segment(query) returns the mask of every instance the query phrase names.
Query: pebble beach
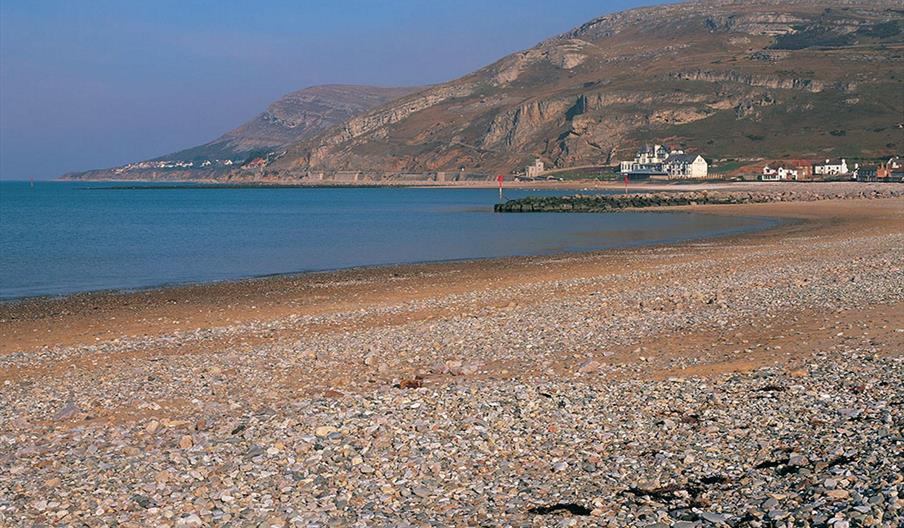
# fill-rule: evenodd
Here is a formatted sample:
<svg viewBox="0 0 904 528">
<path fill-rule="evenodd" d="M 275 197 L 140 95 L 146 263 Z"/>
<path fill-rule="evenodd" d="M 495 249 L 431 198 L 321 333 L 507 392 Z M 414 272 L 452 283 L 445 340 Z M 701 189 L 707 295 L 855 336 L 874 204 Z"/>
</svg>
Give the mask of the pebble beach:
<svg viewBox="0 0 904 528">
<path fill-rule="evenodd" d="M 669 209 L 776 218 L 779 225 L 766 231 L 692 242 L 589 253 L 359 269 L 152 290 L 23 300 L 0 305 L 0 526 L 183 527 L 472 526 L 811 527 L 900 526 L 904 517 L 904 198 L 875 194 L 841 195 L 818 200 L 683 206 Z"/>
</svg>

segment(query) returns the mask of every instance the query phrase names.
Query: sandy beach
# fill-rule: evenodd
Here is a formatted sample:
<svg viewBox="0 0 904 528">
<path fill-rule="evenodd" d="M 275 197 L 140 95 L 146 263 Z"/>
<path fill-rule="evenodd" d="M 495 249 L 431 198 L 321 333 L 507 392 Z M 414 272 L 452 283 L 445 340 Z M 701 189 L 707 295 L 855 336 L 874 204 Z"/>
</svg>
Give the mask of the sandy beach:
<svg viewBox="0 0 904 528">
<path fill-rule="evenodd" d="M 902 520 L 901 437 L 904 360 L 904 199 L 878 199 L 682 207 L 712 214 L 781 218 L 779 226 L 763 232 L 702 241 L 591 253 L 358 269 L 121 293 L 99 293 L 0 304 L 0 525 L 171 526 L 715 526 L 893 526 Z"/>
</svg>

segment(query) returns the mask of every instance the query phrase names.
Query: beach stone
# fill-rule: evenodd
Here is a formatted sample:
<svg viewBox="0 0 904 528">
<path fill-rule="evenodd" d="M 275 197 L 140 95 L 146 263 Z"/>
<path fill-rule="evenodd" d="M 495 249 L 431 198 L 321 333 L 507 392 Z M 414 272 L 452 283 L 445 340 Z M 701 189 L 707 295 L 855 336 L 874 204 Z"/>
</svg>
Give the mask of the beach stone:
<svg viewBox="0 0 904 528">
<path fill-rule="evenodd" d="M 578 371 L 582 373 L 596 373 L 602 368 L 602 364 L 599 362 L 591 359 L 584 362 L 580 364 Z"/>
<path fill-rule="evenodd" d="M 451 375 L 456 376 L 462 375 L 464 372 L 464 363 L 459 360 L 449 360 L 444 363 L 444 370 Z"/>
<path fill-rule="evenodd" d="M 318 426 L 314 431 L 316 436 L 321 437 L 326 437 L 332 433 L 337 432 L 336 428 L 332 426 Z"/>
<path fill-rule="evenodd" d="M 0 370 L 23 372 L 0 386 L 0 526 L 418 526 L 760 526 L 896 526 L 902 524 L 902 483 L 897 459 L 904 367 L 897 346 L 904 332 L 897 309 L 904 301 L 900 253 L 904 237 L 888 219 L 859 229 L 871 210 L 860 204 L 820 203 L 834 217 L 853 207 L 858 222 L 808 231 L 807 222 L 784 225 L 782 234 L 700 240 L 612 252 L 533 257 L 529 264 L 513 259 L 512 280 L 496 277 L 487 263 L 413 266 L 399 289 L 372 303 L 365 299 L 382 286 L 371 269 L 276 280 L 302 300 L 226 284 L 221 307 L 234 319 L 213 328 L 190 328 L 195 317 L 214 317 L 180 289 L 55 299 L 53 305 L 98 314 L 98 341 L 73 345 L 54 344 L 0 355 Z M 146 334 L 104 337 L 124 323 L 101 318 L 134 310 L 139 325 L 147 304 L 156 313 Z M 279 314 L 243 316 L 244 295 L 268 297 Z M 322 294 L 338 304 L 323 312 L 292 307 Z M 75 395 L 85 408 L 65 424 L 53 418 Z M 480 288 L 460 288 L 457 276 L 477 265 Z M 586 362 L 614 358 L 592 375 L 579 371 Z M 401 391 L 393 385 L 421 376 L 421 388 Z M 300 351 L 321 352 L 322 361 L 307 360 Z M 369 354 L 374 368 L 361 367 Z M 805 288 L 792 282 L 806 276 Z"/>
<path fill-rule="evenodd" d="M 725 524 L 729 517 L 725 515 L 711 512 L 702 512 L 700 515 L 701 518 L 711 523 L 719 525 L 721 524 Z"/>
<path fill-rule="evenodd" d="M 842 489 L 832 489 L 825 492 L 826 495 L 834 499 L 839 500 L 846 499 L 850 497 L 850 492 L 846 490 Z"/>
<path fill-rule="evenodd" d="M 204 526 L 204 522 L 197 514 L 193 513 L 186 516 L 179 518 L 175 526 L 188 528 L 191 527 L 197 527 Z"/>
<path fill-rule="evenodd" d="M 413 494 L 417 496 L 423 498 L 429 497 L 431 495 L 431 491 L 427 488 L 423 486 L 417 486 L 412 489 Z"/>
<path fill-rule="evenodd" d="M 73 417 L 79 413 L 80 409 L 75 402 L 70 400 L 54 415 L 54 420 L 67 420 Z"/>
</svg>

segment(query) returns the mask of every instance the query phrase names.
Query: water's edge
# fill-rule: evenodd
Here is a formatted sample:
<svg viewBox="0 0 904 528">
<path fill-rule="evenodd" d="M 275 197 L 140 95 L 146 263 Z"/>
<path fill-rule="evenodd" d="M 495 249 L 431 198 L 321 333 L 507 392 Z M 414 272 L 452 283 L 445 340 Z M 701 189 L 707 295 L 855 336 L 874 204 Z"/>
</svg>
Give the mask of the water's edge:
<svg viewBox="0 0 904 528">
<path fill-rule="evenodd" d="M 61 300 L 73 298 L 160 291 L 181 288 L 223 285 L 275 279 L 300 278 L 333 273 L 375 270 L 389 270 L 405 266 L 413 266 L 474 263 L 483 262 L 502 262 L 512 259 L 520 259 L 546 257 L 552 258 L 568 256 L 585 256 L 602 254 L 608 252 L 641 248 L 666 247 L 711 240 L 717 240 L 753 234 L 758 234 L 784 227 L 801 223 L 801 220 L 768 216 L 750 216 L 746 215 L 733 218 L 761 223 L 714 233 L 709 233 L 667 240 L 655 240 L 588 250 L 531 253 L 513 255 L 409 261 L 342 267 L 307 269 L 294 271 L 257 274 L 223 279 L 192 281 L 172 281 L 138 287 L 106 288 L 74 291 L 65 293 L 15 296 L 0 296 L 0 305 L 14 305 L 21 302 L 32 302 L 46 300 Z M 667 211 L 672 213 L 719 218 L 718 214 L 680 211 Z M 634 214 L 659 214 L 666 211 L 645 210 L 647 211 L 625 211 Z M 548 212 L 547 214 L 569 214 L 560 212 Z"/>
</svg>

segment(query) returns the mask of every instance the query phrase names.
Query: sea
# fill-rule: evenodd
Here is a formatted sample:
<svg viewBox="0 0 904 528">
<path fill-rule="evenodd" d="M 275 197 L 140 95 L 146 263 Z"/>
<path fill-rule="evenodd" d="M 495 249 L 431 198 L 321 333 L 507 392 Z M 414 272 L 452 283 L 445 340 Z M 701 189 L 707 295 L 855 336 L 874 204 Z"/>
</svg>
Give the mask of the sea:
<svg viewBox="0 0 904 528">
<path fill-rule="evenodd" d="M 230 280 L 279 274 L 396 264 L 531 255 L 547 255 L 683 241 L 764 229 L 776 222 L 767 218 L 732 217 L 680 212 L 624 212 L 601 214 L 538 213 L 518 214 L 492 212 L 500 197 L 495 189 L 453 188 L 372 188 L 243 187 L 196 185 L 0 181 L 0 300 L 40 296 L 56 296 L 96 290 L 131 290 L 169 285 Z M 505 189 L 505 199 L 534 195 L 559 195 L 577 191 Z"/>
</svg>

